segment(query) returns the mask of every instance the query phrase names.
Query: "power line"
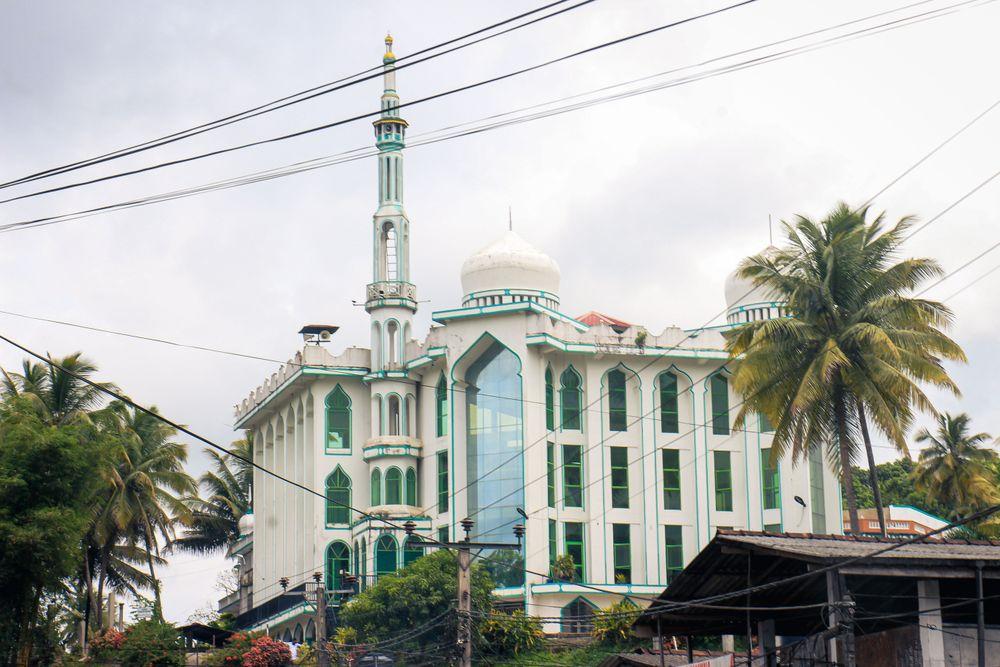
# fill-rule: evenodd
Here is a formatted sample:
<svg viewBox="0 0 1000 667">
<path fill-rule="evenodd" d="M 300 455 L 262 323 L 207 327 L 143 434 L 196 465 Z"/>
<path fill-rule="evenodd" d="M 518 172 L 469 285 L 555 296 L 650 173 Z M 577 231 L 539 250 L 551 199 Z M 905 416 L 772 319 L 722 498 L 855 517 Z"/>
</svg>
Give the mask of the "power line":
<svg viewBox="0 0 1000 667">
<path fill-rule="evenodd" d="M 499 75 L 420 98 L 413 101 L 399 104 L 395 109 L 401 109 L 435 100 L 515 77 L 610 47 L 648 36 L 701 19 L 717 15 L 758 1 L 754 0 L 741 0 L 737 3 L 617 38 L 542 62 Z M 116 179 L 245 149 L 252 147 L 275 143 L 325 130 L 380 115 L 384 112 L 380 109 L 299 131 L 198 154 L 126 171 L 46 189 L 0 200 L 0 204 L 17 201 Z"/>
<path fill-rule="evenodd" d="M 383 66 L 379 65 L 348 76 L 283 97 L 231 115 L 91 158 L 51 168 L 0 184 L 1 189 L 91 166 L 155 148 L 290 106 L 364 82 L 382 75 Z M 394 64 L 397 70 L 424 62 L 508 33 L 588 4 L 595 0 L 583 0 L 579 3 L 502 31 L 421 59 L 400 65 L 404 61 L 507 24 L 569 1 L 565 0 L 556 1 L 466 34 L 417 51 L 396 59 Z M 364 76 L 373 72 L 377 72 L 370 76 Z"/>
<path fill-rule="evenodd" d="M 466 130 L 456 131 L 437 137 L 431 135 L 515 114 L 682 71 L 699 67 L 728 58 L 796 40 L 923 4 L 933 0 L 921 0 L 920 2 L 805 33 L 760 46 L 742 50 L 689 65 L 505 112 L 415 135 L 424 138 L 407 145 L 412 149 L 555 116 L 674 87 L 684 85 L 762 65 L 833 46 L 843 42 L 913 25 L 947 15 L 966 5 L 992 2 L 996 0 L 968 0 L 920 14 L 905 17 L 850 33 L 700 73 L 526 115 L 486 124 Z M 346 151 L 209 183 L 67 213 L 19 221 L 0 225 L 0 233 L 49 225 L 182 198 L 264 182 L 375 156 L 379 153 L 370 147 L 365 146 Z M 935 152 L 958 136 L 958 132 L 938 147 Z M 920 165 L 913 165 L 907 172 L 898 176 L 897 180 Z"/>
</svg>

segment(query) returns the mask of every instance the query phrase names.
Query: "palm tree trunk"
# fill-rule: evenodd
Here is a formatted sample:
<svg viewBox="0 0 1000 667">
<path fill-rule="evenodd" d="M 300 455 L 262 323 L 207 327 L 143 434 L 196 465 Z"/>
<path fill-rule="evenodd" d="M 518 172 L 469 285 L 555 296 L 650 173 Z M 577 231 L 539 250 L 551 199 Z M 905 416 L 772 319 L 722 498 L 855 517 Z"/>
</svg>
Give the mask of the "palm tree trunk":
<svg viewBox="0 0 1000 667">
<path fill-rule="evenodd" d="M 92 573 L 90 567 L 90 550 L 89 545 L 85 545 L 84 550 L 84 576 L 86 589 L 85 624 L 85 641 L 88 635 L 90 627 L 90 619 L 93 608 L 93 598 L 94 594 Z"/>
<path fill-rule="evenodd" d="M 105 621 L 104 602 L 103 592 L 107 569 L 108 549 L 102 546 L 101 553 L 101 559 L 98 564 L 99 570 L 97 597 L 99 604 L 100 611 L 98 615 L 98 631 L 103 630 Z"/>
<path fill-rule="evenodd" d="M 144 524 L 146 540 L 146 546 L 147 560 L 154 596 L 153 619 L 162 622 L 163 618 L 162 613 L 162 606 L 159 583 L 155 575 L 153 556 L 153 551 L 154 547 L 152 531 L 147 517 L 144 516 Z"/>
<path fill-rule="evenodd" d="M 31 599 L 22 610 L 16 663 L 17 667 L 30 667 L 33 644 L 34 629 L 36 623 L 39 603 L 42 591 L 42 586 L 36 586 L 30 595 Z"/>
<path fill-rule="evenodd" d="M 858 410 L 859 423 L 865 446 L 868 463 L 869 477 L 869 482 L 873 492 L 873 496 L 881 533 L 882 537 L 887 537 L 887 526 L 884 514 L 884 509 L 878 481 L 873 451 L 868 429 L 866 416 L 863 404 L 859 401 L 857 406 Z"/>
<path fill-rule="evenodd" d="M 850 453 L 850 449 L 847 436 L 847 422 L 846 405 L 842 391 L 838 391 L 834 399 L 835 403 L 835 414 L 839 452 L 841 464 L 842 485 L 847 503 L 851 529 L 852 534 L 856 535 L 860 534 L 860 526 L 858 516 L 857 502 L 853 485 L 853 474 Z"/>
</svg>

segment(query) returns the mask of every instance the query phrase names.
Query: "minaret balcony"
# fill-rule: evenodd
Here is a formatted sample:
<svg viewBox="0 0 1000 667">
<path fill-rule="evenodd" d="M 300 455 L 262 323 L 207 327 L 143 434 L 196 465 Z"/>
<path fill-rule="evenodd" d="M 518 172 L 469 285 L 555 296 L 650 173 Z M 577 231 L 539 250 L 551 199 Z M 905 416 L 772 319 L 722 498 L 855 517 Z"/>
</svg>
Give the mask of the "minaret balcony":
<svg viewBox="0 0 1000 667">
<path fill-rule="evenodd" d="M 378 281 L 367 285 L 365 309 L 370 312 L 373 308 L 384 306 L 400 306 L 416 311 L 417 305 L 416 286 L 411 283 L 400 281 Z"/>
<path fill-rule="evenodd" d="M 367 462 L 381 458 L 406 456 L 421 457 L 422 441 L 418 438 L 402 435 L 383 435 L 366 440 L 363 449 L 363 459 Z"/>
</svg>

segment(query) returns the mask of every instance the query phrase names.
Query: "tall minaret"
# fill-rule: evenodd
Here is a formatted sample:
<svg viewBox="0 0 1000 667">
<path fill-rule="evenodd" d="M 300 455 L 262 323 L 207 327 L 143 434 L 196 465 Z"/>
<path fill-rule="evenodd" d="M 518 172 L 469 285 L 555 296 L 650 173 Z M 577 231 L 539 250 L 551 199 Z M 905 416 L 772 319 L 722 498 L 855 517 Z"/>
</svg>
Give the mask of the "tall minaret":
<svg viewBox="0 0 1000 667">
<path fill-rule="evenodd" d="M 393 38 L 385 37 L 386 52 L 383 58 L 384 74 L 384 88 L 381 98 L 381 116 L 373 123 L 378 150 L 378 207 L 373 217 L 373 281 L 368 285 L 365 305 L 372 321 L 372 372 L 384 378 L 394 370 L 400 370 L 405 359 L 404 345 L 411 336 L 411 321 L 417 306 L 415 286 L 410 282 L 409 241 L 409 222 L 403 207 L 403 155 L 406 121 L 399 117 L 399 99 L 396 89 L 395 57 L 392 51 Z M 403 387 L 373 387 L 373 394 L 386 395 Z"/>
</svg>

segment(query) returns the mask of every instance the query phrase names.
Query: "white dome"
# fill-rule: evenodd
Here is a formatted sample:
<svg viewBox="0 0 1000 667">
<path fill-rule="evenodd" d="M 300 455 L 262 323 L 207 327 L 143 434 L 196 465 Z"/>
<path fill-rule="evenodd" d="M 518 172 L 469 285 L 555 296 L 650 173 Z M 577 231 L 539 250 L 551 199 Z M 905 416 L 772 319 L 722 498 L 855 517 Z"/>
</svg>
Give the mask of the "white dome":
<svg viewBox="0 0 1000 667">
<path fill-rule="evenodd" d="M 254 515 L 251 510 L 240 518 L 238 524 L 240 536 L 246 536 L 253 533 L 254 529 Z"/>
<path fill-rule="evenodd" d="M 464 295 L 491 290 L 538 290 L 557 295 L 560 282 L 560 269 L 555 261 L 529 244 L 513 231 L 507 231 L 499 238 L 469 257 L 463 264 L 461 271 L 461 281 Z"/>
<path fill-rule="evenodd" d="M 736 269 L 727 277 L 724 288 L 727 308 L 731 309 L 743 305 L 777 302 L 777 296 L 763 287 L 755 287 L 752 281 L 740 278 Z M 775 246 L 771 245 L 762 250 L 760 254 L 766 256 L 772 256 L 779 251 Z"/>
</svg>

